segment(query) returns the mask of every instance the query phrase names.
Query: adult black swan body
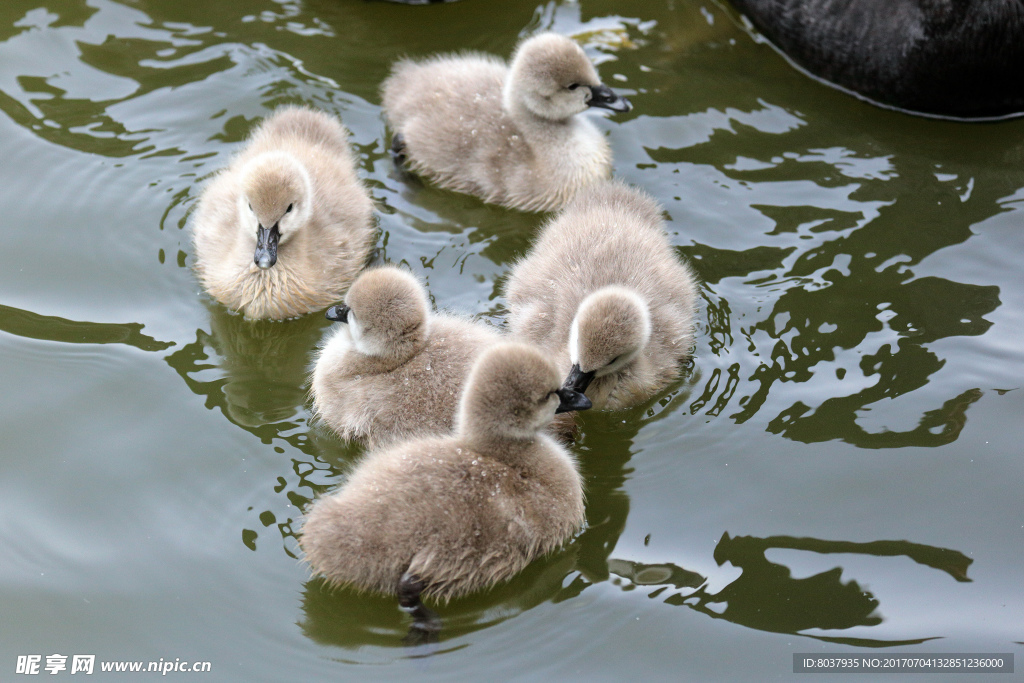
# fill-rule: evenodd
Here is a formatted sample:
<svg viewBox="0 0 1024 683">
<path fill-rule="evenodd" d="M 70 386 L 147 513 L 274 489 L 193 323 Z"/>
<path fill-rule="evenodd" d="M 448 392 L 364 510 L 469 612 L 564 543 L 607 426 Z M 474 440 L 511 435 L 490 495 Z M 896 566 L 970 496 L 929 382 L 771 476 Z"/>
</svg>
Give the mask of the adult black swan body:
<svg viewBox="0 0 1024 683">
<path fill-rule="evenodd" d="M 874 101 L 918 113 L 963 118 L 1003 117 L 1024 112 L 1024 0 L 732 0 L 734 6 L 746 15 L 756 28 L 798 65 L 817 76 Z"/>
</svg>

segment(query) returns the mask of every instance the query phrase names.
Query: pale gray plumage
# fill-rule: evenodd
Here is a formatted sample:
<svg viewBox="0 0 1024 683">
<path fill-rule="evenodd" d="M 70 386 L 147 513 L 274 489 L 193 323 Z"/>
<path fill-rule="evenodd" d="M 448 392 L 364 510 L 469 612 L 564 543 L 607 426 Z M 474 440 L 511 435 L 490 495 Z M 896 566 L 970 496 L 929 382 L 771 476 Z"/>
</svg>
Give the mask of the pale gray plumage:
<svg viewBox="0 0 1024 683">
<path fill-rule="evenodd" d="M 474 195 L 488 202 L 527 211 L 550 211 L 563 205 L 579 188 L 610 176 L 612 156 L 607 142 L 594 124 L 577 114 L 594 105 L 626 112 L 630 104 L 602 84 L 592 64 L 575 41 L 557 34 L 545 33 L 527 39 L 517 49 L 509 66 L 494 56 L 473 53 L 442 55 L 421 61 L 405 60 L 398 62 L 382 87 L 383 107 L 390 126 L 401 141 L 411 169 L 445 188 Z"/>
<path fill-rule="evenodd" d="M 425 289 L 413 275 L 396 267 L 386 266 L 365 271 L 355 280 L 346 297 L 347 323 L 340 325 L 321 350 L 312 376 L 311 389 L 315 414 L 343 438 L 365 440 L 371 448 L 417 436 L 451 433 L 462 386 L 474 360 L 484 348 L 500 341 L 500 335 L 485 325 L 442 314 L 431 314 Z"/>
<path fill-rule="evenodd" d="M 537 557 L 557 547 L 582 528 L 584 517 L 582 482 L 572 455 L 541 432 L 559 407 L 560 374 L 537 348 L 519 343 L 502 343 L 483 352 L 473 367 L 461 401 L 457 430 L 452 436 L 417 439 L 367 454 L 337 493 L 318 499 L 308 513 L 299 541 L 313 570 L 335 583 L 387 594 L 395 593 L 403 574 L 418 577 L 424 594 L 446 599 L 477 590 L 510 578 Z"/>
<path fill-rule="evenodd" d="M 251 318 L 288 318 L 319 310 L 340 299 L 367 259 L 374 240 L 372 199 L 356 175 L 355 160 L 347 142 L 348 132 L 335 117 L 308 108 L 282 107 L 262 123 L 250 137 L 244 149 L 204 188 L 192 227 L 196 272 L 205 289 L 220 303 Z M 276 261 L 257 241 L 262 229 L 263 236 L 277 230 Z"/>
<path fill-rule="evenodd" d="M 619 182 L 607 182 L 582 190 L 562 212 L 543 227 L 529 253 L 514 266 L 506 286 L 510 331 L 514 337 L 525 339 L 552 352 L 571 379 L 582 373 L 593 379 L 585 392 L 596 408 L 615 409 L 630 407 L 650 398 L 679 375 L 681 362 L 691 354 L 697 289 L 694 276 L 669 243 L 659 205 L 646 194 Z"/>
</svg>

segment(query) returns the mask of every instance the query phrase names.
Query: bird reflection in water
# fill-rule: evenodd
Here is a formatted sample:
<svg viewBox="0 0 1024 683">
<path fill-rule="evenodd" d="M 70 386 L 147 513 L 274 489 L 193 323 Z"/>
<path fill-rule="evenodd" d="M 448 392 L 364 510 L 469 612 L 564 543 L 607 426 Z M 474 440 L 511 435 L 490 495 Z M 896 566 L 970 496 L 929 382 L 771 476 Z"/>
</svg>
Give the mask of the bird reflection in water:
<svg viewBox="0 0 1024 683">
<path fill-rule="evenodd" d="M 343 446 L 309 428 L 306 407 L 307 379 L 323 328 L 331 324 L 319 313 L 283 322 L 246 319 L 217 304 L 209 303 L 210 333 L 198 328 L 195 340 L 173 351 L 165 359 L 193 393 L 204 398 L 207 409 L 220 411 L 232 423 L 256 436 L 265 444 L 281 443 L 273 448 L 278 454 L 291 453 L 277 471 L 276 480 L 265 484 L 277 494 L 271 509 L 249 509 L 253 519 L 241 530 L 242 542 L 251 550 L 256 550 L 256 541 L 263 527 L 278 530 L 286 554 L 295 558 L 293 521 L 314 496 L 328 488 L 327 479 L 333 471 L 324 458 L 346 452 Z"/>
<path fill-rule="evenodd" d="M 882 619 L 876 612 L 880 602 L 855 581 L 843 582 L 841 566 L 804 578 L 793 578 L 789 567 L 767 560 L 766 551 L 773 549 L 799 550 L 823 554 L 832 553 L 858 554 L 882 557 L 906 557 L 919 564 L 943 571 L 959 582 L 969 582 L 967 571 L 972 559 L 957 551 L 903 541 L 848 542 L 781 536 L 762 538 L 743 536 L 733 538 L 726 531 L 715 548 L 714 559 L 719 566 L 727 562 L 743 571 L 739 577 L 716 593 L 708 592 L 706 577 L 672 564 L 644 564 L 616 559 L 608 560 L 610 571 L 635 585 L 661 586 L 649 595 L 655 597 L 676 588 L 663 602 L 674 605 L 684 605 L 709 616 L 764 631 L 802 635 L 809 629 L 836 630 L 881 624 Z M 891 641 L 825 636 L 809 636 L 825 641 L 864 646 L 887 646 L 920 643 L 931 638 Z"/>
<path fill-rule="evenodd" d="M 270 431 L 267 426 L 287 422 L 303 409 L 306 393 L 306 382 L 312 355 L 324 327 L 330 324 L 320 315 L 311 315 L 285 322 L 246 319 L 219 306 L 209 304 L 211 333 L 198 330 L 196 341 L 183 347 L 169 357 L 168 362 L 182 377 L 194 392 L 207 397 L 208 407 L 219 407 L 232 423 L 255 433 Z M 202 375 L 204 370 L 212 371 L 216 378 Z M 217 359 L 211 359 L 211 350 Z"/>
</svg>

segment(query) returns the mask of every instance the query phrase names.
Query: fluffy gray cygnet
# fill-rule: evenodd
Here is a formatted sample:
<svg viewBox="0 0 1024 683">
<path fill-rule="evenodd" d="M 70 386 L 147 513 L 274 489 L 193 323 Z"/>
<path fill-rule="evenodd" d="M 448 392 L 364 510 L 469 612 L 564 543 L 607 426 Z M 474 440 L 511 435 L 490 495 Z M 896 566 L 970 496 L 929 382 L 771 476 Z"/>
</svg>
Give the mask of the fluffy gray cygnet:
<svg viewBox="0 0 1024 683">
<path fill-rule="evenodd" d="M 550 351 L 568 374 L 565 386 L 586 393 L 597 409 L 622 409 L 645 402 L 679 376 L 681 362 L 692 353 L 697 288 L 694 275 L 673 249 L 666 235 L 661 207 L 649 195 L 616 181 L 583 189 L 561 213 L 543 227 L 529 253 L 514 266 L 506 286 L 511 336 L 524 339 Z"/>
<path fill-rule="evenodd" d="M 624 113 L 632 106 L 603 83 L 583 50 L 572 39 L 553 33 L 542 33 L 521 42 L 509 66 L 495 56 L 473 53 L 436 56 L 422 61 L 404 60 L 397 63 L 382 87 L 384 111 L 394 135 L 392 150 L 397 159 L 406 159 L 410 169 L 447 189 L 474 195 L 488 202 L 526 211 L 545 211 L 559 208 L 580 188 L 611 176 L 612 155 L 608 143 L 593 123 L 578 115 L 589 107 L 601 107 Z"/>
<path fill-rule="evenodd" d="M 205 289 L 220 303 L 251 318 L 284 319 L 319 310 L 340 299 L 367 259 L 376 234 L 372 224 L 373 202 L 356 175 L 355 160 L 347 141 L 348 133 L 337 118 L 308 108 L 282 107 L 261 124 L 229 166 L 218 174 L 202 193 L 193 226 L 196 273 Z"/>
<path fill-rule="evenodd" d="M 536 558 L 558 547 L 581 529 L 585 519 L 582 480 L 572 455 L 543 432 L 557 411 L 585 409 L 589 404 L 585 396 L 560 387 L 561 374 L 538 348 L 520 343 L 501 343 L 483 352 L 471 371 L 460 405 L 454 435 L 415 439 L 367 454 L 336 493 L 319 498 L 308 512 L 299 541 L 314 572 L 334 583 L 385 594 L 398 594 L 402 606 L 411 610 L 416 618 L 414 629 L 436 629 L 436 617 L 419 602 L 422 594 L 444 600 L 506 581 Z"/>
<path fill-rule="evenodd" d="M 346 297 L 345 304 L 328 309 L 327 317 L 341 323 L 320 352 L 312 377 L 311 390 L 315 415 L 344 438 L 366 441 L 371 448 L 417 436 L 450 434 L 462 388 L 474 360 L 483 349 L 498 342 L 501 336 L 486 325 L 431 311 L 425 288 L 412 274 L 391 265 L 367 270 L 356 279 Z"/>
</svg>

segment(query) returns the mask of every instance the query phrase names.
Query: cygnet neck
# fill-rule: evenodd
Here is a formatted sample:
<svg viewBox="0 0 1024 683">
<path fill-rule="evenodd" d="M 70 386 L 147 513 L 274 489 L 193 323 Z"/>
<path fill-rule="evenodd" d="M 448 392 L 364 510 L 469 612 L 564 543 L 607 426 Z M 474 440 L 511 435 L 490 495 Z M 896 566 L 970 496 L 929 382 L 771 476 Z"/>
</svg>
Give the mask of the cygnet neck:
<svg viewBox="0 0 1024 683">
<path fill-rule="evenodd" d="M 364 365 L 372 372 L 392 372 L 409 362 L 425 349 L 429 340 L 429 327 L 425 332 L 409 340 L 393 341 L 387 344 L 385 353 L 380 353 L 381 349 L 368 348 L 363 340 L 358 343 L 353 343 L 355 350 L 362 356 Z M 351 329 L 349 333 L 351 338 Z"/>
<path fill-rule="evenodd" d="M 424 335 L 412 341 L 402 343 L 396 346 L 393 353 L 391 353 L 386 356 L 377 356 L 379 362 L 390 366 L 389 370 L 394 370 L 406 364 L 414 358 L 425 349 L 428 339 L 428 335 Z"/>
<path fill-rule="evenodd" d="M 485 428 L 471 422 L 459 426 L 457 434 L 459 440 L 476 452 L 512 466 L 522 464 L 522 455 L 529 450 L 536 444 L 538 436 L 536 432 L 525 434 L 516 434 L 495 430 L 493 425 L 489 425 Z"/>
<path fill-rule="evenodd" d="M 503 107 L 508 115 L 518 124 L 526 129 L 547 130 L 565 127 L 571 123 L 575 115 L 571 115 L 563 119 L 553 119 L 540 115 L 529 107 L 523 97 L 519 95 L 514 89 L 506 88 L 503 100 Z"/>
</svg>

